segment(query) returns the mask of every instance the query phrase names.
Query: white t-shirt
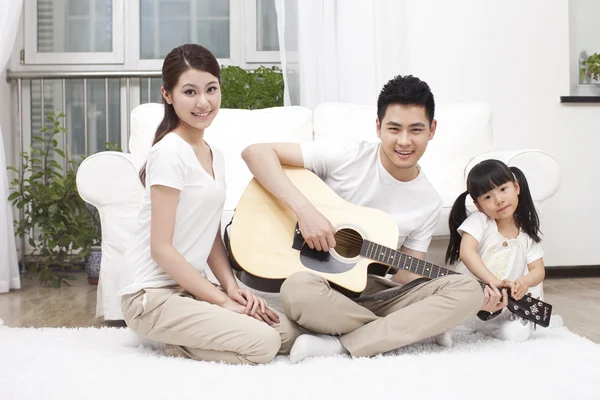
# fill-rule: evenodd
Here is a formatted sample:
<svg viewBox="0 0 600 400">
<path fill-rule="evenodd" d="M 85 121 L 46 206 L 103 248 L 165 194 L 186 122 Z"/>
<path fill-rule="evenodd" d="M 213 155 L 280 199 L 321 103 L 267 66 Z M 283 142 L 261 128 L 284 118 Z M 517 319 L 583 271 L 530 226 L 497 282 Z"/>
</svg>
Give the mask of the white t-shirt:
<svg viewBox="0 0 600 400">
<path fill-rule="evenodd" d="M 527 270 L 527 265 L 543 257 L 543 250 L 541 244 L 537 243 L 523 231 L 519 232 L 517 238 L 511 239 L 505 239 L 498 230 L 496 221 L 480 211 L 475 211 L 459 226 L 458 231 L 461 236 L 466 232 L 478 241 L 478 254 L 488 269 L 499 279 L 506 279 L 512 281 L 526 274 Z M 457 272 L 472 275 L 462 261 L 456 269 Z"/>
<path fill-rule="evenodd" d="M 177 207 L 173 238 L 173 245 L 193 267 L 205 275 L 206 262 L 213 245 L 218 229 L 225 199 L 225 167 L 222 153 L 217 148 L 212 147 L 214 180 L 201 165 L 191 145 L 175 133 L 171 132 L 149 150 L 146 172 L 146 188 L 137 229 L 133 234 L 124 256 L 120 295 L 134 293 L 144 288 L 162 287 L 177 284 L 152 258 L 150 250 L 151 216 L 151 205 L 150 188 L 155 185 L 160 185 L 174 188 L 180 191 Z"/>
<path fill-rule="evenodd" d="M 390 175 L 380 161 L 380 143 L 356 142 L 342 145 L 333 142 L 317 141 L 301 143 L 304 166 L 316 174 L 343 199 L 354 204 L 379 209 L 391 215 L 399 226 L 398 249 L 402 246 L 418 251 L 426 252 L 437 224 L 442 205 L 442 200 L 421 169 L 417 177 L 409 182 L 399 181 Z"/>
</svg>

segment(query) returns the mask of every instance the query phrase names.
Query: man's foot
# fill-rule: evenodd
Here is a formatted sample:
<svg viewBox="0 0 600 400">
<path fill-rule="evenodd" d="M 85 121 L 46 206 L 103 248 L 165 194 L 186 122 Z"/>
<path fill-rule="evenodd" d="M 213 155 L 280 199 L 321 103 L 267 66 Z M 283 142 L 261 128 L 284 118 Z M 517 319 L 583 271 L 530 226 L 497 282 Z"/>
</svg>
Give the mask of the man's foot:
<svg viewBox="0 0 600 400">
<path fill-rule="evenodd" d="M 309 357 L 320 357 L 331 356 L 339 354 L 348 354 L 348 352 L 343 346 L 340 341 L 336 336 L 326 335 L 301 334 L 296 340 L 290 351 L 290 361 L 295 364 Z"/>
</svg>

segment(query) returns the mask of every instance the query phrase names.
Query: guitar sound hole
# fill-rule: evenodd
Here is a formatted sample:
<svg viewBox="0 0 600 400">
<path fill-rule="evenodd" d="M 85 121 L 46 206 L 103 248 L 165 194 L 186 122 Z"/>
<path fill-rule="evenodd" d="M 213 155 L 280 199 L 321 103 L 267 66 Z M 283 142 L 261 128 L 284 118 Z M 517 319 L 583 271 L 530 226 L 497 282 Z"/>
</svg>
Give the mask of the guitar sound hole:
<svg viewBox="0 0 600 400">
<path fill-rule="evenodd" d="M 336 245 L 335 250 L 341 257 L 348 258 L 353 258 L 359 255 L 363 241 L 362 236 L 356 231 L 348 228 L 339 229 L 335 234 Z"/>
</svg>

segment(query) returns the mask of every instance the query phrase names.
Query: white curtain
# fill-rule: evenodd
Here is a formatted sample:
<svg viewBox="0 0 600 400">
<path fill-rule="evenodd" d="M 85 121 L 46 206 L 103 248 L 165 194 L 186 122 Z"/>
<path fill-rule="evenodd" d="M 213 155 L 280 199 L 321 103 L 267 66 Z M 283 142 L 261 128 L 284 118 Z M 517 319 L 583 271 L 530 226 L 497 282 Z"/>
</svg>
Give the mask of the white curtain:
<svg viewBox="0 0 600 400">
<path fill-rule="evenodd" d="M 407 48 L 405 23 L 406 19 L 405 0 L 275 0 L 278 22 L 278 32 L 281 60 L 285 84 L 285 105 L 301 105 L 314 109 L 317 104 L 325 102 L 341 102 L 374 105 L 383 84 L 396 75 L 405 73 Z"/>
<path fill-rule="evenodd" d="M 5 153 L 4 148 L 4 134 L 0 126 L 0 293 L 8 292 L 11 289 L 16 289 L 20 288 L 20 280 L 13 224 L 12 208 L 7 199 L 9 195 Z M 0 31 L 2 34 L 0 37 L 0 74 L 4 71 L 11 54 L 17 33 L 23 0 L 0 0 Z M 12 132 L 6 132 L 9 136 Z"/>
</svg>

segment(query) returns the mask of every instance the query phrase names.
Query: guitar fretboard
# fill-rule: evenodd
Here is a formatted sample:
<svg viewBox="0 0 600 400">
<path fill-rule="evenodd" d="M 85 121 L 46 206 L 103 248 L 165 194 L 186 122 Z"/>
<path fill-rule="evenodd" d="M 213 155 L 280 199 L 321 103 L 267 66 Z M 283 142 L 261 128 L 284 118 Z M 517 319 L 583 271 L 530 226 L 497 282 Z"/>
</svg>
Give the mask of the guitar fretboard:
<svg viewBox="0 0 600 400">
<path fill-rule="evenodd" d="M 367 240 L 364 240 L 362 245 L 360 254 L 364 257 L 368 258 L 385 265 L 396 271 L 401 270 L 405 270 L 427 277 L 434 279 L 443 276 L 457 274 L 456 272 L 433 264 L 412 256 Z M 482 288 L 485 288 L 486 284 L 478 280 L 478 282 Z"/>
</svg>

